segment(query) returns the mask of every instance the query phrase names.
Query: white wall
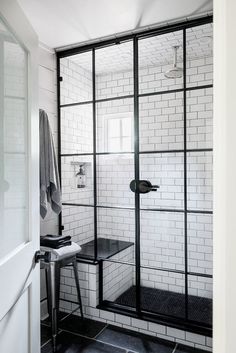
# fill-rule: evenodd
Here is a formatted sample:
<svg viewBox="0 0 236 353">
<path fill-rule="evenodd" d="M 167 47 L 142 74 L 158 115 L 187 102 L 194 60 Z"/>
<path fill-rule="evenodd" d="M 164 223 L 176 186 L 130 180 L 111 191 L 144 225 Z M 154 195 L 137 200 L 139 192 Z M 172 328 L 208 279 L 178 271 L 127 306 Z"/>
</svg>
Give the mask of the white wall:
<svg viewBox="0 0 236 353">
<path fill-rule="evenodd" d="M 55 55 L 51 49 L 44 47 L 40 47 L 39 50 L 39 108 L 43 109 L 47 112 L 52 132 L 55 145 L 57 152 L 57 107 L 56 84 L 56 64 Z M 58 234 L 58 216 L 49 209 L 48 213 L 44 220 L 40 217 L 40 235 L 51 234 Z M 45 275 L 44 270 L 41 270 L 41 299 L 46 298 Z M 41 302 L 41 317 L 43 317 L 47 314 L 47 310 L 46 301 Z"/>
</svg>

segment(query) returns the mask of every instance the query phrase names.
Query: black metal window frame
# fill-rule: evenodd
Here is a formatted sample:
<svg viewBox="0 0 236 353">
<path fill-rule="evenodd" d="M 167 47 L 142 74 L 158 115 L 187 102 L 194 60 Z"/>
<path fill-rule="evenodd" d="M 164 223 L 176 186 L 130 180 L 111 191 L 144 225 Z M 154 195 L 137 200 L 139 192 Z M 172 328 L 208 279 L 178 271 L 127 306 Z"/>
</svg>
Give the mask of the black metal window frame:
<svg viewBox="0 0 236 353">
<path fill-rule="evenodd" d="M 213 148 L 187 149 L 187 92 L 189 91 L 213 88 L 212 84 L 191 87 L 187 87 L 186 80 L 186 29 L 199 26 L 213 22 L 213 17 L 210 15 L 204 17 L 158 28 L 139 32 L 89 44 L 57 52 L 57 90 L 58 112 L 58 160 L 60 179 L 61 177 L 61 158 L 69 156 L 84 156 L 88 155 L 93 156 L 93 181 L 94 205 L 66 202 L 62 205 L 84 207 L 92 207 L 94 210 L 94 263 L 99 265 L 99 303 L 98 308 L 149 321 L 208 336 L 212 336 L 212 325 L 205 324 L 193 321 L 188 318 L 188 277 L 193 276 L 204 277 L 212 279 L 212 275 L 192 272 L 188 271 L 188 239 L 187 220 L 188 214 L 213 214 L 213 211 L 199 210 L 192 210 L 188 209 L 187 191 L 187 154 L 190 152 L 212 152 Z M 139 166 L 139 159 L 141 154 L 158 153 L 162 154 L 173 153 L 182 153 L 184 158 L 184 205 L 183 209 L 155 208 L 144 209 L 140 207 L 140 197 L 139 193 L 135 193 L 135 207 L 109 206 L 99 205 L 97 201 L 97 156 L 101 155 L 134 154 L 134 176 L 137 181 L 140 175 Z M 178 89 L 168 90 L 139 94 L 138 42 L 141 39 L 160 35 L 181 30 L 183 34 L 183 87 Z M 140 257 L 140 211 L 148 211 L 184 213 L 184 253 L 185 267 L 183 271 L 156 267 L 152 268 L 148 266 L 141 266 Z M 174 93 L 183 92 L 184 146 L 183 149 L 173 150 L 167 150 L 139 151 L 139 98 L 141 97 Z M 127 209 L 135 211 L 135 263 L 133 264 L 122 261 L 115 261 L 111 259 L 98 259 L 97 252 L 97 212 L 98 208 L 115 209 Z M 133 89 L 133 94 L 121 96 L 100 99 L 96 99 L 96 72 L 95 61 L 96 49 L 126 42 L 127 41 L 133 41 L 133 74 L 134 82 Z M 183 274 L 185 278 L 185 318 L 183 319 L 161 314 L 153 313 L 142 310 L 140 300 L 141 274 L 141 268 L 146 268 Z M 134 106 L 134 151 L 120 152 L 97 152 L 96 105 L 97 103 L 122 99 L 133 98 Z M 74 55 L 90 51 L 92 55 L 92 100 L 65 104 L 61 104 L 60 99 L 60 83 L 62 79 L 60 72 L 60 59 Z M 89 153 L 61 153 L 61 108 L 75 106 L 83 105 L 86 104 L 92 104 L 93 121 L 93 152 Z M 112 262 L 130 265 L 135 267 L 136 281 L 136 307 L 134 308 L 123 306 L 103 299 L 103 262 Z M 62 218 L 62 214 L 59 217 L 59 232 L 63 231 Z"/>
</svg>

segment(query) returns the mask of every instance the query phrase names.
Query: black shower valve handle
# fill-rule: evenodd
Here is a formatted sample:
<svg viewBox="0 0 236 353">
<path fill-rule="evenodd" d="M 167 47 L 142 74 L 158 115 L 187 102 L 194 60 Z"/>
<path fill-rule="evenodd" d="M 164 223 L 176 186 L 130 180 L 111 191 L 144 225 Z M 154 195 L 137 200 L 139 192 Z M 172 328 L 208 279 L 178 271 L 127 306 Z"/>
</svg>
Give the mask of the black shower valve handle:
<svg viewBox="0 0 236 353">
<path fill-rule="evenodd" d="M 161 187 L 158 185 L 152 185 L 150 181 L 146 180 L 132 180 L 130 183 L 130 187 L 131 191 L 135 192 L 136 193 L 147 193 L 151 191 L 157 191 L 158 187 L 159 188 Z"/>
<path fill-rule="evenodd" d="M 150 187 L 150 191 L 157 191 L 158 187 L 159 188 L 161 187 L 158 185 L 153 185 Z"/>
</svg>

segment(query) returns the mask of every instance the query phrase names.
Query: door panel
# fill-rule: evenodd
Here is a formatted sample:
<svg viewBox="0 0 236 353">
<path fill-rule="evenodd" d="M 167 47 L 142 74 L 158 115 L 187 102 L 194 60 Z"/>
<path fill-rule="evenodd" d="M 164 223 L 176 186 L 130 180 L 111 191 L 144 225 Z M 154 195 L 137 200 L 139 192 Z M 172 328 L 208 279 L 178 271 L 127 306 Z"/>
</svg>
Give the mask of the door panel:
<svg viewBox="0 0 236 353">
<path fill-rule="evenodd" d="M 39 265 L 35 265 L 34 256 L 39 247 L 39 149 L 38 136 L 39 132 L 37 95 L 38 87 L 37 64 L 37 52 L 38 40 L 21 9 L 14 0 L 2 0 L 0 10 L 0 240 L 1 244 L 0 251 L 0 278 L 1 282 L 0 301 L 0 352 L 6 352 L 39 353 L 40 349 L 39 325 L 40 321 L 39 312 Z"/>
<path fill-rule="evenodd" d="M 28 304 L 29 298 L 29 289 L 27 289 L 22 295 L 18 302 L 16 304 L 5 317 L 0 323 L 0 328 L 1 336 L 0 334 L 1 344 L 0 344 L 2 352 L 13 352 L 16 348 L 16 342 L 18 342 L 17 353 L 24 353 L 29 351 L 28 333 L 29 331 L 29 308 Z M 18 322 L 22 323 L 19 330 Z M 22 317 L 25 317 L 25 320 L 22 320 Z"/>
</svg>

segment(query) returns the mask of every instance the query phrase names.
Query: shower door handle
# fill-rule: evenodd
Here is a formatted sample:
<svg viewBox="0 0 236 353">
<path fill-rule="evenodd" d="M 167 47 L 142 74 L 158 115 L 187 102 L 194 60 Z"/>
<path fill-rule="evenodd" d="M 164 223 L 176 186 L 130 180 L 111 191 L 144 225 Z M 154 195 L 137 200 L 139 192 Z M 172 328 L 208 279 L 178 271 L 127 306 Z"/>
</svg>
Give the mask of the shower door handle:
<svg viewBox="0 0 236 353">
<path fill-rule="evenodd" d="M 150 181 L 146 180 L 132 180 L 130 183 L 130 188 L 132 192 L 139 193 L 147 193 L 151 191 L 157 191 L 158 187 L 159 188 L 161 187 L 157 185 L 152 185 Z"/>
</svg>

